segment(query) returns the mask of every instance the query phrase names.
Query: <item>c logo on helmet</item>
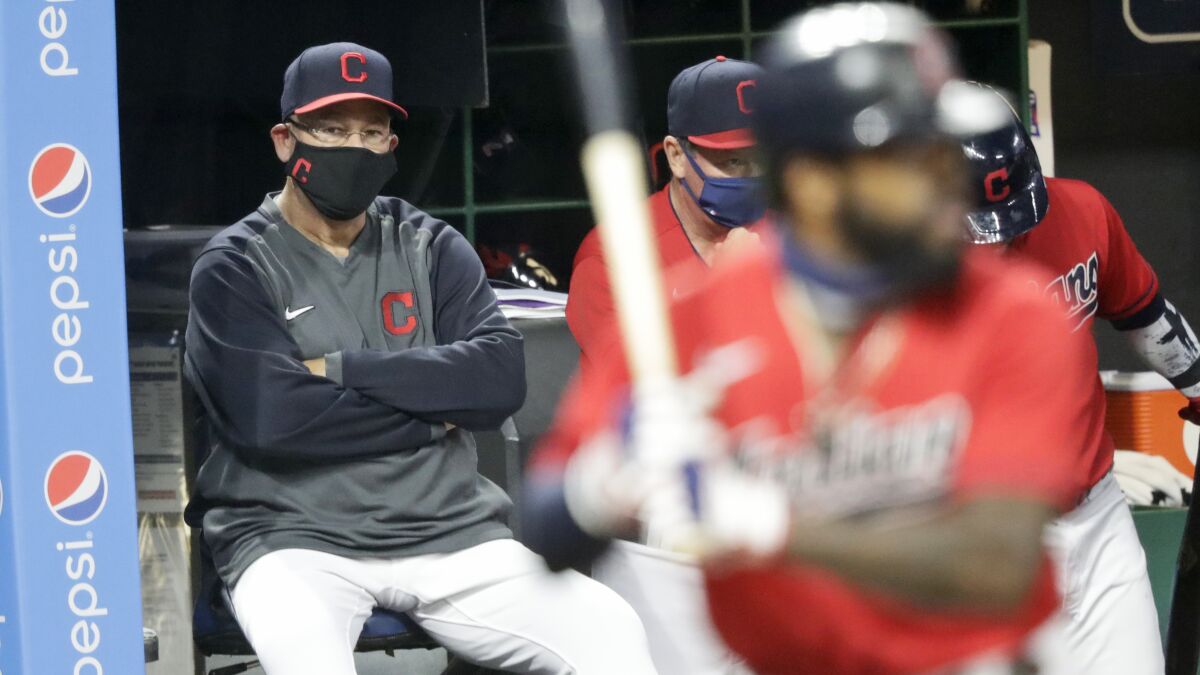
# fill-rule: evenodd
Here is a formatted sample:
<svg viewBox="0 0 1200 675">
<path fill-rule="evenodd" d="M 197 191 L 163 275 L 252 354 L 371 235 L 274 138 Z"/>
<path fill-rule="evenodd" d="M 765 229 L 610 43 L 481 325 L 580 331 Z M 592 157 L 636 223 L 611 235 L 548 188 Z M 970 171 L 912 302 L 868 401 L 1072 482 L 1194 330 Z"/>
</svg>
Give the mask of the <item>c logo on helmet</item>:
<svg viewBox="0 0 1200 675">
<path fill-rule="evenodd" d="M 746 91 L 748 89 L 752 90 L 756 88 L 756 80 L 746 80 L 738 83 L 736 90 L 736 94 L 739 111 L 745 114 L 749 114 L 753 111 L 753 107 L 747 102 Z"/>
<path fill-rule="evenodd" d="M 345 81 L 357 83 L 364 81 L 369 77 L 365 69 L 366 60 L 364 54 L 357 52 L 346 52 L 340 57 L 341 67 L 341 75 Z M 349 63 L 352 59 L 360 64 L 357 75 L 351 75 Z"/>
<path fill-rule="evenodd" d="M 984 180 L 985 194 L 987 199 L 991 202 L 997 202 L 1007 197 L 1012 192 L 1008 182 L 1009 175 L 1007 167 L 1003 167 L 987 174 Z M 997 192 L 996 188 L 997 181 L 1002 185 L 1002 189 Z"/>
</svg>

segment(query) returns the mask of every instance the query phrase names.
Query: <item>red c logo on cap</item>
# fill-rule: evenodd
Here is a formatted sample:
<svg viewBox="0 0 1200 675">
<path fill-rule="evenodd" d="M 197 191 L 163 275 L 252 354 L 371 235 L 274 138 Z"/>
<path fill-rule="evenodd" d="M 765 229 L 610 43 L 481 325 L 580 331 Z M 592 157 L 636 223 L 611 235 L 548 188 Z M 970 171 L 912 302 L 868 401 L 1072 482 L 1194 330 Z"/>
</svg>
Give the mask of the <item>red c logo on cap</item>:
<svg viewBox="0 0 1200 675">
<path fill-rule="evenodd" d="M 340 57 L 341 67 L 341 74 L 344 80 L 356 83 L 365 81 L 368 75 L 365 69 L 366 60 L 364 54 L 357 52 L 346 52 Z M 358 71 L 357 75 L 351 75 L 349 65 L 349 60 L 356 60 L 361 66 Z"/>
<path fill-rule="evenodd" d="M 756 87 L 756 80 L 746 80 L 738 83 L 736 89 L 736 93 L 738 104 L 738 109 L 745 114 L 750 114 L 753 109 L 746 103 L 745 92 L 746 89 L 752 89 Z"/>
<path fill-rule="evenodd" d="M 1006 166 L 988 173 L 984 180 L 985 193 L 987 198 L 991 202 L 996 202 L 1002 200 L 1010 194 L 1010 187 L 1007 183 L 1009 176 Z M 1003 189 L 998 192 L 993 188 L 997 181 L 1003 182 Z"/>
</svg>

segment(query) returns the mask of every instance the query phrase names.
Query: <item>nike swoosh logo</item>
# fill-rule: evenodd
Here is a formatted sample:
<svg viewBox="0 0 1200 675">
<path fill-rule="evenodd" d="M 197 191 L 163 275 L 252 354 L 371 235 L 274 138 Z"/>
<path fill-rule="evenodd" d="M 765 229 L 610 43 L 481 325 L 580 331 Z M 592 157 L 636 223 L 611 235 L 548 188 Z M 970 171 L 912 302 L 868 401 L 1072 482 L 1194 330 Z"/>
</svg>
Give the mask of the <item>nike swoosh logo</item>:
<svg viewBox="0 0 1200 675">
<path fill-rule="evenodd" d="M 313 304 L 308 306 L 302 307 L 294 311 L 289 308 L 285 308 L 285 321 L 291 321 L 296 318 L 314 308 Z"/>
</svg>

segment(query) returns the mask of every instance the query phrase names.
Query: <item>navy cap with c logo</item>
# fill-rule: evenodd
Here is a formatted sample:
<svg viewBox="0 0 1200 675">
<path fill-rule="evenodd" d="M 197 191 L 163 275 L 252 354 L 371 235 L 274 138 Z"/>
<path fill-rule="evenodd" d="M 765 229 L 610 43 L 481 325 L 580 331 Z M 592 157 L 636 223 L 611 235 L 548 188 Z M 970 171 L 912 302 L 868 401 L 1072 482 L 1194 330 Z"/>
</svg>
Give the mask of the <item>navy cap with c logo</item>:
<svg viewBox="0 0 1200 675">
<path fill-rule="evenodd" d="M 755 141 L 750 131 L 750 116 L 754 108 L 754 94 L 762 69 L 754 63 L 718 56 L 680 71 L 668 89 L 668 133 L 679 138 L 686 138 L 696 145 L 714 148 L 739 148 L 754 145 Z"/>
<path fill-rule="evenodd" d="M 293 114 L 302 114 L 343 100 L 364 99 L 377 101 L 387 106 L 395 114 L 407 119 L 408 113 L 393 101 L 392 69 L 389 62 L 381 53 L 355 43 L 340 42 L 311 47 L 305 50 L 290 64 L 285 73 L 281 105 L 282 118 L 286 120 Z"/>
</svg>

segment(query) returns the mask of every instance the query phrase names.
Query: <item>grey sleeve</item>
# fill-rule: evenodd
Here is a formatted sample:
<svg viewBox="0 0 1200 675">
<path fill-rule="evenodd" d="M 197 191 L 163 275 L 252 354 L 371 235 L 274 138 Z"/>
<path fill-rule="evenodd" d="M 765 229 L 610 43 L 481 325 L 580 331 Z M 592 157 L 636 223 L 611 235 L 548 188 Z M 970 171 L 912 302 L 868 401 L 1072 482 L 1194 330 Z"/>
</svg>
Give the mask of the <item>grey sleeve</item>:
<svg viewBox="0 0 1200 675">
<path fill-rule="evenodd" d="M 342 365 L 342 352 L 336 352 L 325 355 L 325 359 L 326 377 L 332 380 L 338 384 L 343 386 Z"/>
</svg>

